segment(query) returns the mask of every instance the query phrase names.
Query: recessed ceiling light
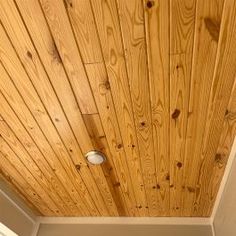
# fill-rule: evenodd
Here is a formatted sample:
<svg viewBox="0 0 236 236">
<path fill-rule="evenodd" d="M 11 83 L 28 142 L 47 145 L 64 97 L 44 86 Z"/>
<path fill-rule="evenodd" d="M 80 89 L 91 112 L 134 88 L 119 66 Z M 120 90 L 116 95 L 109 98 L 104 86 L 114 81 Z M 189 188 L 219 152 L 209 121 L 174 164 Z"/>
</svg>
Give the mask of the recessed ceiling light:
<svg viewBox="0 0 236 236">
<path fill-rule="evenodd" d="M 102 153 L 98 151 L 94 150 L 89 152 L 85 155 L 85 156 L 88 162 L 92 164 L 97 165 L 102 164 L 106 159 L 105 155 Z"/>
</svg>

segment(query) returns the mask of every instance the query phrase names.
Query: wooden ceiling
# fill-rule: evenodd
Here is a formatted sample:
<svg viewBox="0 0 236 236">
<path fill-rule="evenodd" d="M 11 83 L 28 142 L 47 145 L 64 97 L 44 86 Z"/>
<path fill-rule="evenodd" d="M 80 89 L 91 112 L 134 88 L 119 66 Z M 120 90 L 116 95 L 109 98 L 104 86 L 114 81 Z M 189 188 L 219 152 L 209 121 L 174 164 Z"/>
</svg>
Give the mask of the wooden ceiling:
<svg viewBox="0 0 236 236">
<path fill-rule="evenodd" d="M 210 216 L 236 131 L 236 0 L 71 0 L 0 0 L 0 174 L 38 214 L 46 216 L 204 216 Z M 102 166 L 94 166 L 86 162 L 84 155 L 89 151 L 94 149 L 99 150 L 106 154 L 107 160 Z"/>
</svg>

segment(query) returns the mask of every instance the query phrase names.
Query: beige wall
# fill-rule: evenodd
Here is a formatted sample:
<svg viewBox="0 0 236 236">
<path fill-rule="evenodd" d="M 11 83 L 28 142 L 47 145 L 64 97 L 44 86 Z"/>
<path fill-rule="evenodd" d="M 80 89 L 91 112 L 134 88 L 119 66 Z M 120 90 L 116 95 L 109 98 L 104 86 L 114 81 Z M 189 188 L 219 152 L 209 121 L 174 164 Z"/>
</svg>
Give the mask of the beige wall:
<svg viewBox="0 0 236 236">
<path fill-rule="evenodd" d="M 235 157 L 233 163 L 223 194 L 214 220 L 214 224 L 215 232 L 216 236 L 236 236 L 236 158 Z"/>
<path fill-rule="evenodd" d="M 6 226 L 14 232 L 20 236 L 31 236 L 35 226 L 35 219 L 36 219 L 34 215 L 21 201 L 21 200 L 16 197 L 14 193 L 12 193 L 10 189 L 8 189 L 6 185 L 0 180 L 0 222 Z"/>
<path fill-rule="evenodd" d="M 72 236 L 116 236 L 172 236 L 212 236 L 211 229 L 210 225 L 205 225 L 199 226 L 195 225 L 89 225 L 67 224 L 64 225 L 60 224 L 42 224 L 39 229 L 38 236 L 63 236 L 67 235 Z"/>
</svg>

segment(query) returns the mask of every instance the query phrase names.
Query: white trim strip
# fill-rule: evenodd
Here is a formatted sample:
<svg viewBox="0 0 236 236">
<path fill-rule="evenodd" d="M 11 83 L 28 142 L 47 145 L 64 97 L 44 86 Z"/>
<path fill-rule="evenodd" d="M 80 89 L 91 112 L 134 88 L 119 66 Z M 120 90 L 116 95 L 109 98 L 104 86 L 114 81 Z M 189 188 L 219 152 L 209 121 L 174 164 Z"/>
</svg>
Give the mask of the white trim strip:
<svg viewBox="0 0 236 236">
<path fill-rule="evenodd" d="M 38 221 L 39 220 L 37 220 L 34 226 L 33 232 L 32 232 L 31 236 L 37 236 L 39 230 L 40 224 Z"/>
<path fill-rule="evenodd" d="M 91 224 L 89 225 L 98 224 L 113 224 L 134 225 L 188 225 L 211 225 L 211 223 L 210 218 L 185 217 L 38 217 L 38 222 L 41 224 Z"/>
<path fill-rule="evenodd" d="M 230 154 L 224 173 L 218 192 L 213 209 L 211 217 L 212 224 L 213 224 L 220 202 L 221 201 L 224 190 L 229 176 L 233 163 L 234 160 L 236 156 L 236 137 L 235 137 Z"/>
</svg>

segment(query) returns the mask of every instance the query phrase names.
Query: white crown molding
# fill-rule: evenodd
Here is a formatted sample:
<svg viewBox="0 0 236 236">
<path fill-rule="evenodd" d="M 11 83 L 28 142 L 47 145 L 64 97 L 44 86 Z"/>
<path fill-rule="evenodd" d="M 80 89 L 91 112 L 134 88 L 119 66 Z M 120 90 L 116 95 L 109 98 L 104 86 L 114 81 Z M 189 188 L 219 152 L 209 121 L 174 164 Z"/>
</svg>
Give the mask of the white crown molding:
<svg viewBox="0 0 236 236">
<path fill-rule="evenodd" d="M 211 223 L 210 218 L 185 217 L 38 217 L 37 221 L 41 224 L 92 224 L 90 225 L 97 224 L 113 224 L 134 225 L 188 225 L 210 225 Z"/>
</svg>

